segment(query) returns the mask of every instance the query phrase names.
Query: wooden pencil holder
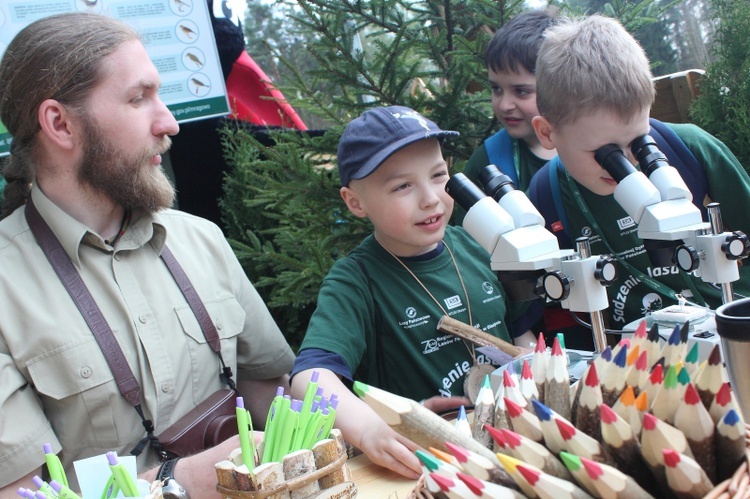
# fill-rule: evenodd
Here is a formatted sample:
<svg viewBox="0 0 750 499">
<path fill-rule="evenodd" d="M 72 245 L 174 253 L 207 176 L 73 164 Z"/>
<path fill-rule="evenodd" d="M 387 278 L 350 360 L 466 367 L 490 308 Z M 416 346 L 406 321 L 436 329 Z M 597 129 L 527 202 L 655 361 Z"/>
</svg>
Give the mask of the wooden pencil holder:
<svg viewBox="0 0 750 499">
<path fill-rule="evenodd" d="M 286 455 L 281 462 L 266 463 L 256 467 L 251 475 L 242 461 L 240 448 L 233 451 L 229 459 L 215 464 L 218 481 L 216 489 L 225 498 L 252 499 L 301 499 L 334 497 L 338 499 L 354 498 L 357 494 L 357 488 L 346 462 L 348 458 L 343 438 L 339 430 L 333 428 L 329 439 L 322 440 L 313 446 L 312 450 L 299 450 Z"/>
</svg>

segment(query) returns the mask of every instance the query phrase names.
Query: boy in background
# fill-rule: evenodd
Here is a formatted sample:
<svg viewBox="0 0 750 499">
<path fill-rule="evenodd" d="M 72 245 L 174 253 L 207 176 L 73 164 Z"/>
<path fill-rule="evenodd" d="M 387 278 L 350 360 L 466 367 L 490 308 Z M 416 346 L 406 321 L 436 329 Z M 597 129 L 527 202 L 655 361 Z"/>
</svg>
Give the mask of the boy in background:
<svg viewBox="0 0 750 499">
<path fill-rule="evenodd" d="M 543 147 L 557 150 L 558 156 L 535 175 L 529 190 L 529 197 L 545 217 L 549 229 L 556 233 L 561 241 L 585 235 L 590 237 L 592 254 L 613 254 L 618 261 L 618 279 L 609 288 L 609 327 L 618 329 L 652 311 L 677 303 L 677 293 L 691 301 L 715 307 L 721 305 L 721 292 L 716 287 L 680 270 L 675 266 L 655 267 L 646 253 L 643 242 L 637 235 L 637 226 L 613 197 L 617 182 L 595 161 L 595 151 L 608 144 L 616 144 L 638 168 L 630 148 L 635 138 L 652 133 L 649 115 L 655 94 L 647 57 L 635 39 L 615 20 L 596 15 L 580 19 L 562 21 L 546 32 L 537 61 L 537 102 L 540 115 L 533 120 L 534 129 Z M 750 178 L 734 156 L 723 143 L 698 127 L 690 124 L 670 124 L 666 127 L 672 130 L 695 158 L 705 174 L 703 181 L 690 187 L 695 205 L 705 205 L 703 191 L 711 201 L 720 202 L 725 230 L 749 232 L 750 228 Z M 746 296 L 750 286 L 750 276 L 746 265 L 740 269 L 740 280 L 734 283 L 735 292 Z M 550 188 L 558 190 L 564 213 L 548 213 Z M 686 167 L 673 156 L 669 161 L 685 178 Z M 550 170 L 560 171 L 557 180 L 553 182 Z"/>
<path fill-rule="evenodd" d="M 355 379 L 415 400 L 423 400 L 425 406 L 436 412 L 470 403 L 464 396 L 464 381 L 471 370 L 483 369 L 490 373 L 489 360 L 460 339 L 437 331 L 437 322 L 446 314 L 509 342 L 516 335 L 518 344 L 528 347 L 535 337 L 527 328 L 536 321 L 534 317 L 511 324 L 506 319 L 505 293 L 490 267 L 489 256 L 462 228 L 448 226 L 454 202 L 444 189 L 450 174 L 439 145 L 442 139 L 459 135 L 455 132 L 445 131 L 410 108 L 396 106 L 370 109 L 347 125 L 338 146 L 338 165 L 342 185 L 340 193 L 349 210 L 358 217 L 366 217 L 373 223 L 373 233 L 348 255 L 335 263 L 322 283 L 317 304 L 293 370 L 292 396 L 301 398 L 314 371 L 319 372 L 318 386 L 339 395 L 336 424 L 347 441 L 364 452 L 373 462 L 415 479 L 422 472 L 414 452 L 415 444 L 392 430 L 372 409 L 347 389 Z"/>
<path fill-rule="evenodd" d="M 494 164 L 513 180 L 518 189 L 526 191 L 533 175 L 555 155 L 555 150 L 549 151 L 541 145 L 532 127 L 532 119 L 539 114 L 536 103 L 536 63 L 537 53 L 542 41 L 544 31 L 555 23 L 556 19 L 549 10 L 530 10 L 519 14 L 496 31 L 485 52 L 485 63 L 491 91 L 491 103 L 493 112 L 504 128 L 486 140 L 469 158 L 463 173 L 477 184 L 480 171 L 489 164 Z M 456 224 L 460 225 L 465 215 L 464 210 L 457 206 L 455 218 Z"/>
</svg>

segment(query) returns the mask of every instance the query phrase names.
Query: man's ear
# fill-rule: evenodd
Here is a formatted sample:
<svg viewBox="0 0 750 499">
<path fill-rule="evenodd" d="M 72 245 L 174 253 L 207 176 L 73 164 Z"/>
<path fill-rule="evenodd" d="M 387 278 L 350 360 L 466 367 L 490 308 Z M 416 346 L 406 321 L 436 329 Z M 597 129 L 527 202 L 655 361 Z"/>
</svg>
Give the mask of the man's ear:
<svg viewBox="0 0 750 499">
<path fill-rule="evenodd" d="M 349 187 L 341 187 L 340 194 L 347 207 L 354 215 L 358 217 L 363 218 L 367 216 L 367 214 L 362 204 L 358 193 Z"/>
<path fill-rule="evenodd" d="M 535 116 L 532 120 L 532 125 L 540 143 L 545 149 L 552 150 L 556 148 L 551 138 L 551 136 L 554 130 L 552 124 L 544 116 Z"/>
<path fill-rule="evenodd" d="M 38 119 L 43 133 L 49 141 L 64 149 L 69 150 L 73 149 L 76 143 L 75 136 L 75 127 L 71 120 L 71 115 L 67 108 L 58 101 L 53 99 L 47 99 L 40 104 L 38 111 Z"/>
</svg>

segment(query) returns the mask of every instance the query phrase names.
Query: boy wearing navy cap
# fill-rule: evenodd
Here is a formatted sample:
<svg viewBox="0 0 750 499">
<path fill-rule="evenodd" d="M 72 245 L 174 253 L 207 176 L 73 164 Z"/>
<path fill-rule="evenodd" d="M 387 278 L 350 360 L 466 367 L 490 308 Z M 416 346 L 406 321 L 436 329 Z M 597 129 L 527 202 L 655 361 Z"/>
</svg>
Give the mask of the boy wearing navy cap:
<svg viewBox="0 0 750 499">
<path fill-rule="evenodd" d="M 518 344 L 528 346 L 534 338 L 528 327 L 536 321 L 530 312 L 515 322 L 506 321 L 507 306 L 504 291 L 490 267 L 489 256 L 462 228 L 448 226 L 454 200 L 444 191 L 449 174 L 439 141 L 459 134 L 439 129 L 437 125 L 409 108 L 395 106 L 368 110 L 348 125 L 339 142 L 338 163 L 342 186 L 340 193 L 349 210 L 357 216 L 370 219 L 374 232 L 347 256 L 336 262 L 322 283 L 316 308 L 293 370 L 292 395 L 301 398 L 314 370 L 320 373 L 319 386 L 340 396 L 336 422 L 346 440 L 366 453 L 372 461 L 409 477 L 417 478 L 422 470 L 413 452 L 416 444 L 392 431 L 378 415 L 344 386 L 355 379 L 416 400 L 423 400 L 428 408 L 438 411 L 470 403 L 464 396 L 464 382 L 471 370 L 474 374 L 493 371 L 489 359 L 461 340 L 437 330 L 437 323 L 445 314 L 510 342 L 513 336 Z"/>
</svg>

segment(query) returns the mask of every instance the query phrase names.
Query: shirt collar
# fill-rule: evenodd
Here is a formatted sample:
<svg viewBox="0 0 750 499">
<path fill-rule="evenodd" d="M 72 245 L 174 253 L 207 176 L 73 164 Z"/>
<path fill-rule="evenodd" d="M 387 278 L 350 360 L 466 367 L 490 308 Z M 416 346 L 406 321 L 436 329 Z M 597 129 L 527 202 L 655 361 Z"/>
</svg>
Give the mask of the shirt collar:
<svg viewBox="0 0 750 499">
<path fill-rule="evenodd" d="M 76 266 L 80 267 L 79 249 L 82 244 L 98 248 L 104 251 L 112 251 L 104 242 L 103 238 L 88 227 L 69 215 L 49 199 L 34 182 L 31 192 L 31 198 L 40 214 L 60 242 L 64 250 Z M 167 232 L 162 217 L 158 214 L 148 214 L 139 212 L 131 214 L 131 221 L 125 233 L 117 244 L 117 251 L 135 249 L 149 243 L 153 248 L 159 255 L 166 241 Z"/>
</svg>

